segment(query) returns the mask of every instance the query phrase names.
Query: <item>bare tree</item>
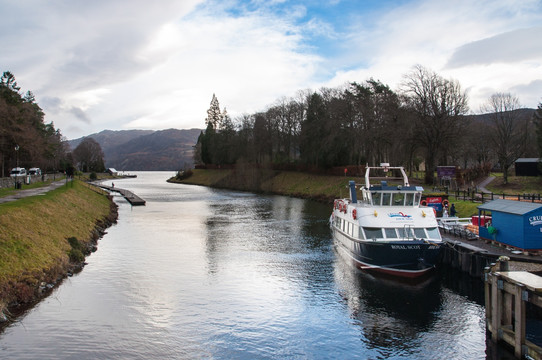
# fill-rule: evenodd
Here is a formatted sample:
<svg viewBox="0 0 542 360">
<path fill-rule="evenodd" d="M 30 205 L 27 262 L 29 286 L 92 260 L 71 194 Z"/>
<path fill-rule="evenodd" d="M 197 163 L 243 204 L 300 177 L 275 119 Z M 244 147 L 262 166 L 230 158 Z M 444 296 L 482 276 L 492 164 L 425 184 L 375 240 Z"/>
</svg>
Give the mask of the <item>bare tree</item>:
<svg viewBox="0 0 542 360">
<path fill-rule="evenodd" d="M 468 99 L 466 93 L 462 91 L 460 85 L 457 81 L 444 79 L 436 73 L 417 64 L 409 74 L 405 75 L 402 85 L 408 109 L 413 112 L 415 121 L 413 125 L 416 137 L 425 151 L 425 165 L 426 169 L 425 182 L 430 184 L 434 182 L 434 173 L 437 164 L 437 160 L 445 155 L 450 147 L 454 146 L 464 128 L 465 116 L 460 116 L 468 112 Z"/>
<path fill-rule="evenodd" d="M 522 118 L 521 113 L 517 111 L 520 107 L 519 99 L 509 93 L 494 93 L 482 107 L 482 111 L 486 113 L 489 118 L 491 125 L 490 137 L 497 156 L 497 160 L 503 173 L 504 184 L 508 184 L 508 171 L 516 159 L 521 156 L 524 151 L 524 147 L 528 133 L 528 122 Z"/>
<path fill-rule="evenodd" d="M 100 145 L 97 141 L 89 137 L 85 137 L 82 141 L 75 149 L 73 152 L 74 157 L 75 157 L 81 171 L 86 172 L 101 172 L 105 170 L 104 161 L 104 155 Z"/>
</svg>

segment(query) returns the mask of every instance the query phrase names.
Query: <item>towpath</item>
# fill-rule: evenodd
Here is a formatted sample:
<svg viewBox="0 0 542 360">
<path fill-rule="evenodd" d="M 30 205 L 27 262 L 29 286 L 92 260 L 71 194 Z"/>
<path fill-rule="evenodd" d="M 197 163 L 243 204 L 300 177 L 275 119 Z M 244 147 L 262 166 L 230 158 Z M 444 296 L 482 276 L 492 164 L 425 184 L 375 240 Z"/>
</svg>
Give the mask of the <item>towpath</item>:
<svg viewBox="0 0 542 360">
<path fill-rule="evenodd" d="M 63 180 L 55 181 L 45 186 L 31 189 L 17 190 L 16 192 L 0 198 L 0 204 L 17 200 L 26 197 L 44 194 L 50 191 L 62 186 L 66 184 L 66 180 L 64 178 Z"/>
</svg>

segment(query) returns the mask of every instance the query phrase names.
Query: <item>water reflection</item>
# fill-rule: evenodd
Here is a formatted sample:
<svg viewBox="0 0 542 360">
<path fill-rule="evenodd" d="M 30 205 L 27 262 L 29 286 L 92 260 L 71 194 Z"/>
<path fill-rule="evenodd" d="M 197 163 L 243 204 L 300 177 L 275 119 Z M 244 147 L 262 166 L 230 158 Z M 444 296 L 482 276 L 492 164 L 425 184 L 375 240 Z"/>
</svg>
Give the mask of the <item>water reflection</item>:
<svg viewBox="0 0 542 360">
<path fill-rule="evenodd" d="M 348 306 L 352 318 L 360 330 L 362 340 L 370 350 L 375 352 L 375 357 L 384 359 L 396 357 L 423 359 L 442 358 L 443 353 L 448 358 L 484 358 L 485 340 L 485 329 L 483 308 L 445 287 L 438 272 L 418 283 L 406 283 L 388 278 L 363 272 L 350 265 L 341 257 L 335 268 L 335 279 L 341 290 L 341 295 Z"/>
<path fill-rule="evenodd" d="M 232 358 L 261 359 L 290 358 L 433 359 L 438 358 L 479 359 L 484 357 L 485 333 L 483 308 L 478 300 L 466 291 L 455 287 L 456 279 L 437 274 L 422 284 L 409 285 L 372 277 L 350 266 L 334 251 L 328 224 L 329 206 L 299 199 L 210 189 L 202 187 L 169 184 L 164 181 L 171 174 L 157 173 L 138 173 L 138 178 L 116 181 L 115 185 L 135 192 L 147 201 L 146 207 L 133 207 L 118 197 L 120 220 L 99 243 L 98 251 L 88 258 L 88 265 L 81 273 L 66 281 L 54 294 L 5 331 L 0 338 L 0 349 L 4 358 L 80 358 L 135 359 Z"/>
</svg>

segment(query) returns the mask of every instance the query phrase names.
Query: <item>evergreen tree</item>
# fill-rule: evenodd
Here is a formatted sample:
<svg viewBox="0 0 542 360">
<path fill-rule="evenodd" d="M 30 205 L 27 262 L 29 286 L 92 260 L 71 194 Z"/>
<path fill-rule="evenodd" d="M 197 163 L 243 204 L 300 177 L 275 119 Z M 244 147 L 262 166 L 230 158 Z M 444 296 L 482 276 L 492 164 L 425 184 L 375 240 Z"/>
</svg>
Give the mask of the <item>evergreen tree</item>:
<svg viewBox="0 0 542 360">
<path fill-rule="evenodd" d="M 534 114 L 534 121 L 537 128 L 537 143 L 539 151 L 539 155 L 542 160 L 542 102 L 540 103 L 539 103 L 538 107 Z"/>
<path fill-rule="evenodd" d="M 214 129 L 218 130 L 222 127 L 223 115 L 220 110 L 220 106 L 217 98 L 214 93 L 211 101 L 210 106 L 210 107 L 207 111 L 208 116 L 207 117 L 205 121 L 206 126 L 210 123 L 211 123 Z"/>
</svg>

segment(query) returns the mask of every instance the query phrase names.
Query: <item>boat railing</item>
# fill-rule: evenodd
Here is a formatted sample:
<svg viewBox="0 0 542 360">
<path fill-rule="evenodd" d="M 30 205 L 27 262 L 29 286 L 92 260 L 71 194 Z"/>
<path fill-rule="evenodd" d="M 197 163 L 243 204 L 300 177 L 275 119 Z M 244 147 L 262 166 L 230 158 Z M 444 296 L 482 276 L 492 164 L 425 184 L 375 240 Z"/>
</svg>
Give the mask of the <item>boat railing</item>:
<svg viewBox="0 0 542 360">
<path fill-rule="evenodd" d="M 470 224 L 471 222 L 471 218 L 447 217 L 440 217 L 436 219 L 439 226 L 440 227 L 446 229 L 450 229 L 460 227 L 464 227 Z"/>
</svg>

